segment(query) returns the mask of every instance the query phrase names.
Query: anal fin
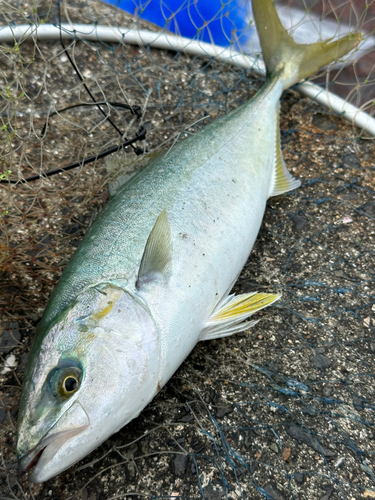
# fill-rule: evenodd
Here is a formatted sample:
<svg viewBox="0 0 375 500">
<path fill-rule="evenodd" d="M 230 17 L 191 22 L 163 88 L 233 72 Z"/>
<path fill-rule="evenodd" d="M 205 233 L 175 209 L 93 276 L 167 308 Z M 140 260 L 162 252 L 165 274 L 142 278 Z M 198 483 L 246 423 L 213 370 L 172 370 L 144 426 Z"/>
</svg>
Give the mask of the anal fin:
<svg viewBox="0 0 375 500">
<path fill-rule="evenodd" d="M 300 181 L 292 176 L 287 169 L 284 161 L 282 156 L 281 145 L 279 122 L 279 111 L 277 114 L 276 126 L 275 157 L 275 163 L 273 180 L 271 192 L 269 196 L 270 197 L 279 195 L 297 188 L 301 185 Z"/>
<path fill-rule="evenodd" d="M 201 335 L 200 340 L 207 340 L 225 337 L 245 330 L 255 325 L 258 321 L 249 321 L 248 318 L 262 309 L 272 304 L 280 298 L 281 294 L 271 294 L 254 292 L 252 293 L 237 295 L 231 295 L 227 297 L 218 305 L 208 321 Z"/>
</svg>

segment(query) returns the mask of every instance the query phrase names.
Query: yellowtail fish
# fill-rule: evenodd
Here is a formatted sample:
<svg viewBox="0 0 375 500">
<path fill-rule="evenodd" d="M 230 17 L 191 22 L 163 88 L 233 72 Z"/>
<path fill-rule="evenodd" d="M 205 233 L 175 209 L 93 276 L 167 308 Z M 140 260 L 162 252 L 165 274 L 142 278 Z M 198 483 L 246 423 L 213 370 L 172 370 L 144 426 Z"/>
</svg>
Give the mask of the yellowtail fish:
<svg viewBox="0 0 375 500">
<path fill-rule="evenodd" d="M 85 456 L 140 413 L 168 380 L 199 341 L 223 337 L 245 330 L 255 324 L 251 315 L 276 301 L 280 295 L 260 293 L 230 295 L 231 290 L 248 257 L 258 233 L 268 198 L 296 188 L 301 184 L 289 174 L 282 159 L 279 130 L 279 100 L 283 91 L 354 48 L 360 40 L 360 34 L 348 35 L 334 42 L 321 42 L 311 45 L 297 45 L 281 25 L 271 0 L 252 0 L 253 10 L 268 74 L 267 82 L 249 102 L 208 125 L 176 146 L 128 181 L 108 203 L 89 230 L 64 272 L 54 291 L 39 325 L 24 379 L 19 416 L 17 451 L 21 469 L 27 470 L 34 467 L 30 478 L 36 482 L 44 481 L 60 473 Z"/>
</svg>

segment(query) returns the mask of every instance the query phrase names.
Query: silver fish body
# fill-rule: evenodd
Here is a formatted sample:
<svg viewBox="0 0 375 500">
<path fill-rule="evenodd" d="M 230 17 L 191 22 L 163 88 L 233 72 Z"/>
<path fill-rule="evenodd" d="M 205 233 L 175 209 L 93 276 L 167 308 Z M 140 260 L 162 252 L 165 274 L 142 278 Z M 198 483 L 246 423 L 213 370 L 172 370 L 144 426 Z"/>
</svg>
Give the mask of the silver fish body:
<svg viewBox="0 0 375 500">
<path fill-rule="evenodd" d="M 162 386 L 174 372 L 197 342 L 205 324 L 217 305 L 230 291 L 248 257 L 259 230 L 267 200 L 272 190 L 276 147 L 276 124 L 281 88 L 280 82 L 275 81 L 242 107 L 205 127 L 201 132 L 188 138 L 125 185 L 115 198 L 110 201 L 88 231 L 82 244 L 70 262 L 54 292 L 43 319 L 43 324 L 48 324 L 74 300 L 78 293 L 97 283 L 120 280 L 133 288 L 147 239 L 160 213 L 166 209 L 172 237 L 173 255 L 171 272 L 167 282 L 155 283 L 138 291 L 133 289 L 147 304 L 161 334 L 161 363 L 164 369 L 159 382 Z M 271 127 L 275 134 L 266 133 Z"/>
<path fill-rule="evenodd" d="M 285 74 L 278 68 L 252 100 L 189 137 L 129 181 L 108 203 L 89 230 L 59 281 L 40 323 L 30 356 L 21 399 L 17 449 L 22 469 L 35 465 L 31 480 L 43 481 L 59 473 L 86 455 L 140 412 L 174 373 L 199 340 L 228 336 L 252 325 L 248 318 L 256 311 L 278 299 L 277 295 L 249 294 L 237 298 L 228 295 L 248 257 L 258 233 L 268 197 L 297 187 L 299 183 L 286 172 L 281 156 L 278 125 L 279 99 L 287 81 L 293 81 L 290 70 Z M 272 2 L 255 0 L 255 10 L 268 9 L 267 19 L 275 15 Z"/>
</svg>

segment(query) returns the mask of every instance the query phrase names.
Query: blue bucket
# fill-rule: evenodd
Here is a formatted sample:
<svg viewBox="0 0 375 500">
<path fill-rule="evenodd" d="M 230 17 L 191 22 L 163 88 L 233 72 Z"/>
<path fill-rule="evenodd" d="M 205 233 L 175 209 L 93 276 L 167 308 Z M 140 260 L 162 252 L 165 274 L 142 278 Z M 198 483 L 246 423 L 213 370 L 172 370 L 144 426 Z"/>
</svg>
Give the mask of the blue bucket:
<svg viewBox="0 0 375 500">
<path fill-rule="evenodd" d="M 250 26 L 249 20 L 251 12 L 250 2 L 245 0 L 150 0 L 142 2 L 141 0 L 102 0 L 142 19 L 149 21 L 171 32 L 190 38 L 226 47 L 232 44 L 236 46 L 243 46 L 248 43 L 254 28 Z"/>
</svg>

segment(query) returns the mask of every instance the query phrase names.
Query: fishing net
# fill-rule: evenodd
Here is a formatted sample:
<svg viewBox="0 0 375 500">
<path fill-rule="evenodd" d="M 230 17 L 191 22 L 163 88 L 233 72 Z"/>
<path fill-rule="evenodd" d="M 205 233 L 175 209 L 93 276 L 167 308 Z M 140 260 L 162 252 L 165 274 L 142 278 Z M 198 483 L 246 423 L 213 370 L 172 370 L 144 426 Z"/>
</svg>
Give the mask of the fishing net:
<svg viewBox="0 0 375 500">
<path fill-rule="evenodd" d="M 14 30 L 21 24 L 43 25 L 66 23 L 72 39 L 39 39 L 32 29 L 19 40 L 0 41 L 1 177 L 0 258 L 0 343 L 1 355 L 0 430 L 1 436 L 0 499 L 80 499 L 84 500 L 162 498 L 203 499 L 346 499 L 375 498 L 375 391 L 374 368 L 375 344 L 374 243 L 375 145 L 367 132 L 294 90 L 284 93 L 281 104 L 281 129 L 284 158 L 291 172 L 303 182 L 299 190 L 269 200 L 261 230 L 250 257 L 234 289 L 236 293 L 254 291 L 283 292 L 279 305 L 260 313 L 261 321 L 249 331 L 229 338 L 199 344 L 170 381 L 142 414 L 78 464 L 44 484 L 31 485 L 26 474 L 17 470 L 15 452 L 17 411 L 25 364 L 36 327 L 56 282 L 88 227 L 108 198 L 107 184 L 117 164 L 130 171 L 142 167 L 144 152 L 157 153 L 196 132 L 200 127 L 250 99 L 265 79 L 228 61 L 145 46 L 80 37 L 74 23 L 159 32 L 162 28 L 101 2 L 14 1 L 0 3 L 1 24 Z M 373 114 L 375 51 L 371 50 L 375 26 L 375 2 L 374 1 L 288 2 L 283 6 L 284 22 L 294 27 L 295 36 L 319 37 L 327 26 L 354 29 L 362 28 L 367 46 L 359 49 L 346 63 L 319 74 L 315 81 Z M 222 10 L 199 21 L 190 13 L 198 40 L 219 42 L 210 23 L 218 20 L 229 46 L 251 54 L 258 49 L 249 6 L 244 6 L 238 23 L 229 5 L 223 2 Z M 182 32 L 168 4 L 161 3 L 165 31 Z M 12 183 L 78 162 L 77 168 L 35 181 Z M 102 153 L 125 144 L 121 151 L 113 154 L 108 170 Z M 69 106 L 95 102 L 104 104 L 81 106 L 62 111 Z M 146 13 L 136 4 L 136 15 Z"/>
</svg>

